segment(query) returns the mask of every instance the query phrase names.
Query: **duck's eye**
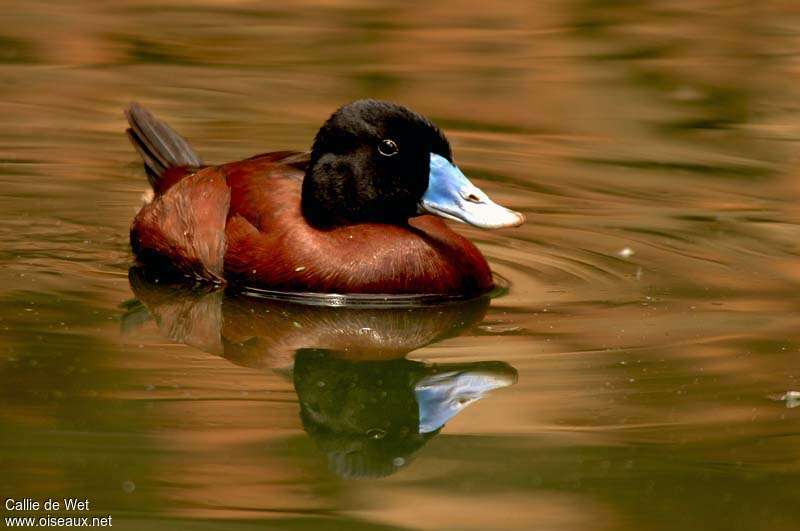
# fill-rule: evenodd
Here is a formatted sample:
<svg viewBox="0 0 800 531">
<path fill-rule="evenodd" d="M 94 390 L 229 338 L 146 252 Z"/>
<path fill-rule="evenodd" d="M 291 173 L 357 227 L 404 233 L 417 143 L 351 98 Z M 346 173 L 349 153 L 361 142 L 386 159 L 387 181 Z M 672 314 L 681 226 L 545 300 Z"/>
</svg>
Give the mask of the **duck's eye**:
<svg viewBox="0 0 800 531">
<path fill-rule="evenodd" d="M 378 150 L 382 156 L 390 157 L 395 155 L 400 151 L 397 145 L 392 139 L 383 139 L 378 146 Z"/>
</svg>

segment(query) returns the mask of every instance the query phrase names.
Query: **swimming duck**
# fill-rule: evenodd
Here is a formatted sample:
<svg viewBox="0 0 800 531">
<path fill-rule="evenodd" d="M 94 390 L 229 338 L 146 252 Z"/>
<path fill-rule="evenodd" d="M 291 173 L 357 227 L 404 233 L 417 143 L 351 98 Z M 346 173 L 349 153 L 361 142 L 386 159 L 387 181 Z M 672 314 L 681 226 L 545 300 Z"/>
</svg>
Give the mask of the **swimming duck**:
<svg viewBox="0 0 800 531">
<path fill-rule="evenodd" d="M 143 160 L 153 194 L 134 219 L 130 234 L 132 248 L 141 265 L 213 282 L 280 291 L 355 294 L 435 294 L 473 297 L 493 288 L 492 274 L 484 257 L 472 243 L 449 228 L 444 218 L 488 229 L 517 226 L 524 222 L 523 215 L 498 205 L 466 178 L 455 164 L 449 142 L 442 131 L 429 120 L 401 105 L 375 100 L 360 100 L 341 107 L 322 125 L 309 152 L 279 151 L 221 165 L 206 165 L 185 139 L 138 104 L 132 104 L 125 113 L 130 126 L 126 133 Z"/>
</svg>

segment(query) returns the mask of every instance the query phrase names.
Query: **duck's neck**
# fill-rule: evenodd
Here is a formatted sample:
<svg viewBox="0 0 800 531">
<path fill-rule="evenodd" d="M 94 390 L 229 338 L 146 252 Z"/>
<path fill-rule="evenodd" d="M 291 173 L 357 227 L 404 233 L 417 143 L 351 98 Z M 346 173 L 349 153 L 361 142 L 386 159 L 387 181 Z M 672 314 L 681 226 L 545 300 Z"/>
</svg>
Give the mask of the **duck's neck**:
<svg viewBox="0 0 800 531">
<path fill-rule="evenodd" d="M 302 184 L 301 207 L 302 214 L 310 225 L 323 229 L 363 223 L 380 223 L 404 226 L 408 224 L 408 214 L 400 214 L 399 209 L 387 208 L 380 199 L 358 185 L 358 179 L 353 169 L 349 164 L 337 162 L 327 164 L 323 160 L 309 165 Z"/>
<path fill-rule="evenodd" d="M 301 201 L 301 213 L 310 225 L 323 229 L 334 228 L 338 226 L 354 223 L 352 212 L 348 212 L 348 195 L 342 186 L 336 186 L 331 177 L 322 172 L 315 171 L 315 166 L 309 166 L 303 179 Z"/>
</svg>

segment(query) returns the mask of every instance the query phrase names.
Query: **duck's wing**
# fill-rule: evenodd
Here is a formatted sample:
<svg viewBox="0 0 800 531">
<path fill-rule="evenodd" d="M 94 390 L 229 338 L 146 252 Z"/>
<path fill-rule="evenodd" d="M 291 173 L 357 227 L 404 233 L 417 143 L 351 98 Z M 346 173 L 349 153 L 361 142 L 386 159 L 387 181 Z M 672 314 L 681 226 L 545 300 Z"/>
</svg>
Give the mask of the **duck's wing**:
<svg viewBox="0 0 800 531">
<path fill-rule="evenodd" d="M 280 285 L 293 279 L 297 274 L 291 258 L 307 249 L 309 243 L 302 236 L 308 228 L 300 213 L 301 184 L 303 173 L 300 169 L 286 162 L 302 155 L 297 153 L 282 152 L 261 155 L 248 160 L 222 166 L 220 170 L 225 173 L 231 193 L 230 207 L 226 229 L 227 249 L 225 259 L 225 274 L 229 279 L 252 286 L 254 277 L 262 279 L 258 284 Z M 286 246 L 291 245 L 294 252 L 287 253 Z"/>
<path fill-rule="evenodd" d="M 304 173 L 298 166 L 308 162 L 307 154 L 298 152 L 283 151 L 263 154 L 246 160 L 225 164 L 219 167 L 219 171 L 223 173 L 231 190 L 231 198 L 229 218 L 237 215 L 242 217 L 252 224 L 260 231 L 269 233 L 301 221 L 299 212 L 301 195 L 301 185 Z"/>
<path fill-rule="evenodd" d="M 184 177 L 143 207 L 137 215 L 131 227 L 130 236 L 131 246 L 141 264 L 166 272 L 175 272 L 198 279 L 223 283 L 223 259 L 226 247 L 225 228 L 231 194 L 224 175 L 214 168 L 208 168 Z"/>
</svg>

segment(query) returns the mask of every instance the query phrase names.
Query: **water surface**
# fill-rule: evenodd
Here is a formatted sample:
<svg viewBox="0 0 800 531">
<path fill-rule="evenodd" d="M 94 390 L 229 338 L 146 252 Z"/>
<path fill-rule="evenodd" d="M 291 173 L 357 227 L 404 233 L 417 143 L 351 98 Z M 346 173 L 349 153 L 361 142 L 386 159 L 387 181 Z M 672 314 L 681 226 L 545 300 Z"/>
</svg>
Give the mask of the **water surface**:
<svg viewBox="0 0 800 531">
<path fill-rule="evenodd" d="M 643 2 L 577 0 L 565 2 L 412 2 L 306 1 L 295 3 L 189 0 L 171 5 L 141 0 L 108 3 L 29 0 L 6 5 L 0 20 L 0 455 L 3 498 L 83 497 L 123 529 L 328 529 L 791 530 L 800 527 L 800 408 L 784 393 L 800 390 L 800 228 L 798 222 L 800 12 L 793 3 Z M 518 229 L 488 232 L 464 228 L 509 287 L 490 301 L 464 307 L 341 311 L 152 286 L 131 274 L 127 230 L 147 184 L 139 162 L 124 136 L 123 106 L 139 100 L 188 137 L 207 161 L 223 162 L 271 150 L 307 148 L 319 124 L 340 104 L 363 96 L 397 100 L 431 117 L 447 131 L 460 167 L 497 201 L 526 214 L 529 223 Z M 451 406 L 437 390 L 458 388 Z"/>
</svg>

